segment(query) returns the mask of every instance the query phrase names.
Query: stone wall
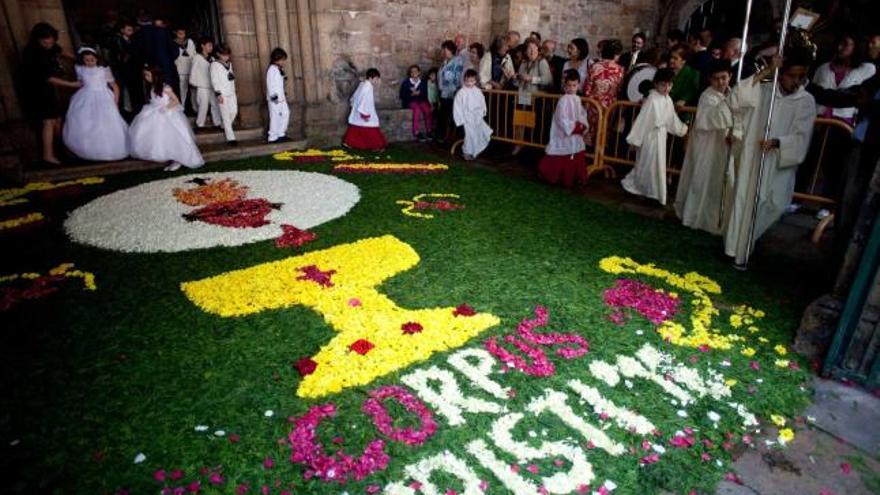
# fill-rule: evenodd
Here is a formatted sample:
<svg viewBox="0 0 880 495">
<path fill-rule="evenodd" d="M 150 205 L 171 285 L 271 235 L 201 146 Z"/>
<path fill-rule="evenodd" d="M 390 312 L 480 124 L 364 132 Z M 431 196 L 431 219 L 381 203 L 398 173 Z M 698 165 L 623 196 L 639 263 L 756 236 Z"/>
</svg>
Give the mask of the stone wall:
<svg viewBox="0 0 880 495">
<path fill-rule="evenodd" d="M 531 0 L 541 4 L 536 28 L 545 39 L 554 39 L 560 42 L 560 52 L 570 39 L 584 36 L 589 42 L 592 56 L 598 56 L 596 48 L 598 42 L 603 39 L 618 38 L 627 51 L 632 35 L 640 31 L 648 33 L 650 40 L 654 35 L 657 13 L 657 0 Z M 527 18 L 519 21 L 523 24 L 511 24 L 526 33 L 535 29 L 535 19 Z"/>
</svg>

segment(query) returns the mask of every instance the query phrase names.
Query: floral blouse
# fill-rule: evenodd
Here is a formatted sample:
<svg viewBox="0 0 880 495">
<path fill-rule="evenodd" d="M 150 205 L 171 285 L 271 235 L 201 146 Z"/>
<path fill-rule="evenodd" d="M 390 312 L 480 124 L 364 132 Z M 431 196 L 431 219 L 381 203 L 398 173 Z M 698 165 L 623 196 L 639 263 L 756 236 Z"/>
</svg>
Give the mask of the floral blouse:
<svg viewBox="0 0 880 495">
<path fill-rule="evenodd" d="M 618 94 L 621 83 L 625 74 L 624 68 L 613 60 L 600 60 L 593 64 L 589 70 L 589 76 L 584 84 L 584 95 L 596 99 L 602 106 L 606 108 L 613 104 Z"/>
</svg>

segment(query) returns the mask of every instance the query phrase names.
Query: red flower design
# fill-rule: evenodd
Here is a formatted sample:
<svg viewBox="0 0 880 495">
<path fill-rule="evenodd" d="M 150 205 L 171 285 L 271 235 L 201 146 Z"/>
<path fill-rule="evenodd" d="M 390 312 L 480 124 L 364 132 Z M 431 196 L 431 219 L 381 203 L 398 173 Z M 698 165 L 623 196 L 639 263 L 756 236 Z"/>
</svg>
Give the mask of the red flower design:
<svg viewBox="0 0 880 495">
<path fill-rule="evenodd" d="M 245 199 L 212 203 L 182 216 L 188 221 L 199 221 L 215 225 L 234 228 L 257 228 L 271 223 L 265 217 L 274 209 L 280 209 L 281 203 L 270 203 L 267 199 Z"/>
<path fill-rule="evenodd" d="M 324 287 L 333 287 L 334 285 L 330 278 L 336 273 L 336 270 L 323 271 L 315 265 L 310 265 L 297 269 L 304 274 L 296 279 L 299 280 L 306 280 L 314 282 Z"/>
<path fill-rule="evenodd" d="M 403 333 L 409 335 L 417 333 L 421 333 L 423 330 L 423 326 L 416 322 L 407 322 L 401 326 Z"/>
<path fill-rule="evenodd" d="M 466 304 L 462 304 L 458 306 L 453 310 L 453 316 L 457 317 L 459 316 L 468 317 L 476 315 L 476 311 L 473 308 Z"/>
<path fill-rule="evenodd" d="M 317 235 L 311 232 L 301 230 L 291 225 L 281 225 L 283 233 L 280 237 L 276 238 L 275 243 L 276 247 L 280 248 L 293 247 L 299 247 L 316 239 Z"/>
<path fill-rule="evenodd" d="M 361 355 L 365 355 L 376 346 L 366 339 L 360 339 L 350 344 L 349 349 Z"/>
<path fill-rule="evenodd" d="M 308 357 L 304 357 L 296 362 L 293 366 L 299 371 L 300 375 L 304 377 L 313 373 L 317 367 L 317 363 Z"/>
</svg>

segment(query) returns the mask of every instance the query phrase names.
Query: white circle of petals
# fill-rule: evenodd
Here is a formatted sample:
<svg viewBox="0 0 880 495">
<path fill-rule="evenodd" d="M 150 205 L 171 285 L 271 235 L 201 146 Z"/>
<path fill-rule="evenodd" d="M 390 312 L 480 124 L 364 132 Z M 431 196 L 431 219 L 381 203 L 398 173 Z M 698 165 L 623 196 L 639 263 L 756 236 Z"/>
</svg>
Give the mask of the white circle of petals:
<svg viewBox="0 0 880 495">
<path fill-rule="evenodd" d="M 297 171 L 232 171 L 188 175 L 150 182 L 100 197 L 72 212 L 64 225 L 68 236 L 75 242 L 116 251 L 145 253 L 158 252 L 175 252 L 224 246 L 230 247 L 272 239 L 282 235 L 282 224 L 292 225 L 304 231 L 343 216 L 360 200 L 360 193 L 355 185 L 333 176 L 318 173 Z M 195 178 L 220 180 L 229 178 L 248 188 L 247 199 L 263 198 L 272 203 L 282 203 L 280 209 L 272 211 L 266 218 L 271 223 L 257 228 L 232 228 L 184 219 L 183 215 L 195 209 L 178 201 L 173 194 L 174 189 L 193 187 L 187 182 Z"/>
</svg>

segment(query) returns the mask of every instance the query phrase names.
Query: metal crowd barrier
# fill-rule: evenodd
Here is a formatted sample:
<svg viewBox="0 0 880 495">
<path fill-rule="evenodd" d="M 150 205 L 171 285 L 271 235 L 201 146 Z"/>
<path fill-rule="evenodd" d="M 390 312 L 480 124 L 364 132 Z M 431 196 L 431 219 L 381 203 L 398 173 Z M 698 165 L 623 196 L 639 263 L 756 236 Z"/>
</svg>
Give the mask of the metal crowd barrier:
<svg viewBox="0 0 880 495">
<path fill-rule="evenodd" d="M 556 104 L 561 95 L 538 92 L 532 94 L 531 105 L 520 105 L 517 91 L 486 90 L 488 124 L 495 130 L 491 139 L 516 145 L 544 148 L 549 140 L 549 130 Z M 592 145 L 587 147 L 587 162 L 588 176 L 602 172 L 607 179 L 617 177 L 614 166 L 634 166 L 636 153 L 626 142 L 626 137 L 640 109 L 640 104 L 627 101 L 617 101 L 605 110 L 595 99 L 581 97 L 590 117 Z M 817 118 L 807 160 L 799 166 L 797 188 L 794 195 L 795 200 L 831 209 L 832 214 L 819 222 L 813 233 L 813 242 L 818 242 L 824 231 L 833 222 L 835 201 L 823 187 L 826 182 L 823 172 L 841 164 L 830 165 L 840 157 L 835 154 L 834 146 L 848 146 L 854 129 L 845 123 L 835 119 Z M 667 147 L 667 179 L 670 184 L 680 173 L 688 143 L 688 136 L 681 138 L 670 135 Z M 697 107 L 682 107 L 678 109 L 679 117 L 688 122 L 693 122 Z M 461 142 L 453 144 L 452 154 Z"/>
<path fill-rule="evenodd" d="M 484 90 L 487 104 L 487 123 L 493 130 L 492 140 L 508 143 L 518 146 L 525 146 L 543 149 L 549 141 L 550 128 L 556 106 L 562 95 L 540 92 L 533 92 L 528 100 L 521 100 L 519 92 L 504 90 Z M 592 170 L 601 163 L 600 150 L 603 137 L 601 125 L 603 110 L 598 101 L 583 96 L 581 99 L 588 113 L 590 122 L 595 130 L 592 134 L 592 147 L 588 144 L 586 153 L 588 170 Z M 454 154 L 463 141 L 459 140 L 453 144 L 451 151 Z"/>
</svg>

